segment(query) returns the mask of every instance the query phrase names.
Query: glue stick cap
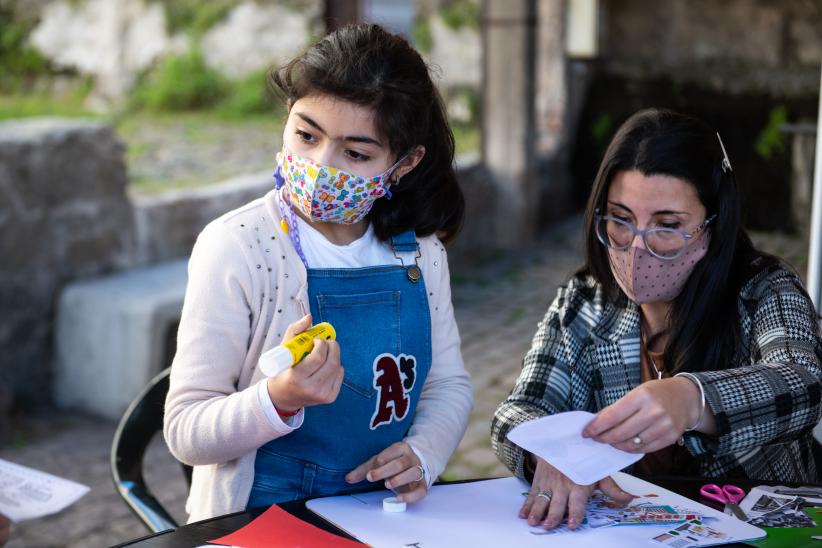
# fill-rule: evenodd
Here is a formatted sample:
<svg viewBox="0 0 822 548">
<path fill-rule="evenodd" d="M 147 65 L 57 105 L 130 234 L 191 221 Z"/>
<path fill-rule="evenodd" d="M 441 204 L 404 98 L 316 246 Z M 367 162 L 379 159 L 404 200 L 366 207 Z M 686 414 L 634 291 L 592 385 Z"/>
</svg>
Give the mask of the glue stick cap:
<svg viewBox="0 0 822 548">
<path fill-rule="evenodd" d="M 395 497 L 387 497 L 382 500 L 383 506 L 383 511 L 391 513 L 398 513 L 406 511 L 406 502 L 402 501 Z"/>
<path fill-rule="evenodd" d="M 281 373 L 289 368 L 293 365 L 293 356 L 290 351 L 282 346 L 277 346 L 262 354 L 259 359 L 258 365 L 263 374 L 269 377 L 273 377 Z"/>
</svg>

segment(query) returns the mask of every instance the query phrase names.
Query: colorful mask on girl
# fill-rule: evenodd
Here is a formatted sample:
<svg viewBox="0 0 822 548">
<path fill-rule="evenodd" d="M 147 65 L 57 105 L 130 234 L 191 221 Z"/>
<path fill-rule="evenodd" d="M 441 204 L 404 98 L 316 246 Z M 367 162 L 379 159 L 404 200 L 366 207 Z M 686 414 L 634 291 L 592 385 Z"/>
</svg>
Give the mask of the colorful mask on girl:
<svg viewBox="0 0 822 548">
<path fill-rule="evenodd" d="M 672 260 L 661 259 L 653 255 L 644 248 L 634 247 L 622 251 L 609 248 L 608 250 L 612 271 L 617 282 L 629 299 L 639 304 L 671 301 L 679 295 L 696 265 L 706 254 L 710 241 L 710 234 L 705 233 L 688 247 L 682 255 Z"/>
<path fill-rule="evenodd" d="M 292 207 L 296 208 L 312 221 L 351 224 L 358 222 L 369 212 L 375 201 L 388 193 L 390 199 L 388 178 L 404 157 L 380 174 L 368 178 L 355 175 L 337 168 L 321 165 L 307 158 L 291 153 L 284 147 L 282 152 L 278 154 L 279 170 L 283 178 Z"/>
</svg>

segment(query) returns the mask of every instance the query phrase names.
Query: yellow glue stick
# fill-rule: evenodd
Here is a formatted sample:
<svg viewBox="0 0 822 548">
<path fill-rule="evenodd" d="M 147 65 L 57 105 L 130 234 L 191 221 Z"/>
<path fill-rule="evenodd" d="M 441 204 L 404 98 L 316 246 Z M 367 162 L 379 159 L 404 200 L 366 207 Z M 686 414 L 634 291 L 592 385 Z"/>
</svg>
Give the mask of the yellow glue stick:
<svg viewBox="0 0 822 548">
<path fill-rule="evenodd" d="M 332 325 L 326 322 L 322 322 L 269 350 L 261 355 L 258 364 L 259 368 L 266 376 L 273 377 L 294 366 L 298 363 L 313 350 L 315 338 L 335 341 L 336 333 Z"/>
</svg>

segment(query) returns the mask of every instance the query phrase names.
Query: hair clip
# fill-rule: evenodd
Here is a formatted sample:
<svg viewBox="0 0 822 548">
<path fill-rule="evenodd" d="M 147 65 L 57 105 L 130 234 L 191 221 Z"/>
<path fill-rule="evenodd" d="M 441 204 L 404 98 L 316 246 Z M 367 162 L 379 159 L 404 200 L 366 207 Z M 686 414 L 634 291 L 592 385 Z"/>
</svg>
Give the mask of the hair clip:
<svg viewBox="0 0 822 548">
<path fill-rule="evenodd" d="M 716 133 L 723 154 L 723 158 L 721 166 L 723 172 L 732 171 L 732 167 L 726 150 L 724 146 L 723 142 L 719 133 Z"/>
</svg>

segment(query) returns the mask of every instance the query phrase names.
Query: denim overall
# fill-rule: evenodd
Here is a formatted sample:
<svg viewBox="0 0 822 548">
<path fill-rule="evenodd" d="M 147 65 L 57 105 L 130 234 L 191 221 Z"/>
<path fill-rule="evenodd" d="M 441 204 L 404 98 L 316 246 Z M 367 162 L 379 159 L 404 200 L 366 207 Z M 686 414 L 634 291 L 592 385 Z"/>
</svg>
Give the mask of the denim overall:
<svg viewBox="0 0 822 548">
<path fill-rule="evenodd" d="M 427 296 L 420 269 L 415 263 L 408 266 L 388 265 L 360 268 L 326 269 L 308 269 L 307 274 L 310 309 L 315 323 L 328 322 L 335 327 L 345 374 L 343 384 L 335 403 L 306 407 L 304 422 L 300 428 L 259 448 L 256 455 L 254 480 L 247 507 L 259 507 L 301 498 L 341 494 L 364 490 L 373 485 L 366 481 L 352 485 L 345 481 L 344 476 L 357 466 L 406 436 L 414 417 L 421 390 L 431 365 L 431 324 Z M 395 255 L 412 252 L 418 255 L 418 246 L 413 230 L 392 238 L 391 244 Z"/>
</svg>

